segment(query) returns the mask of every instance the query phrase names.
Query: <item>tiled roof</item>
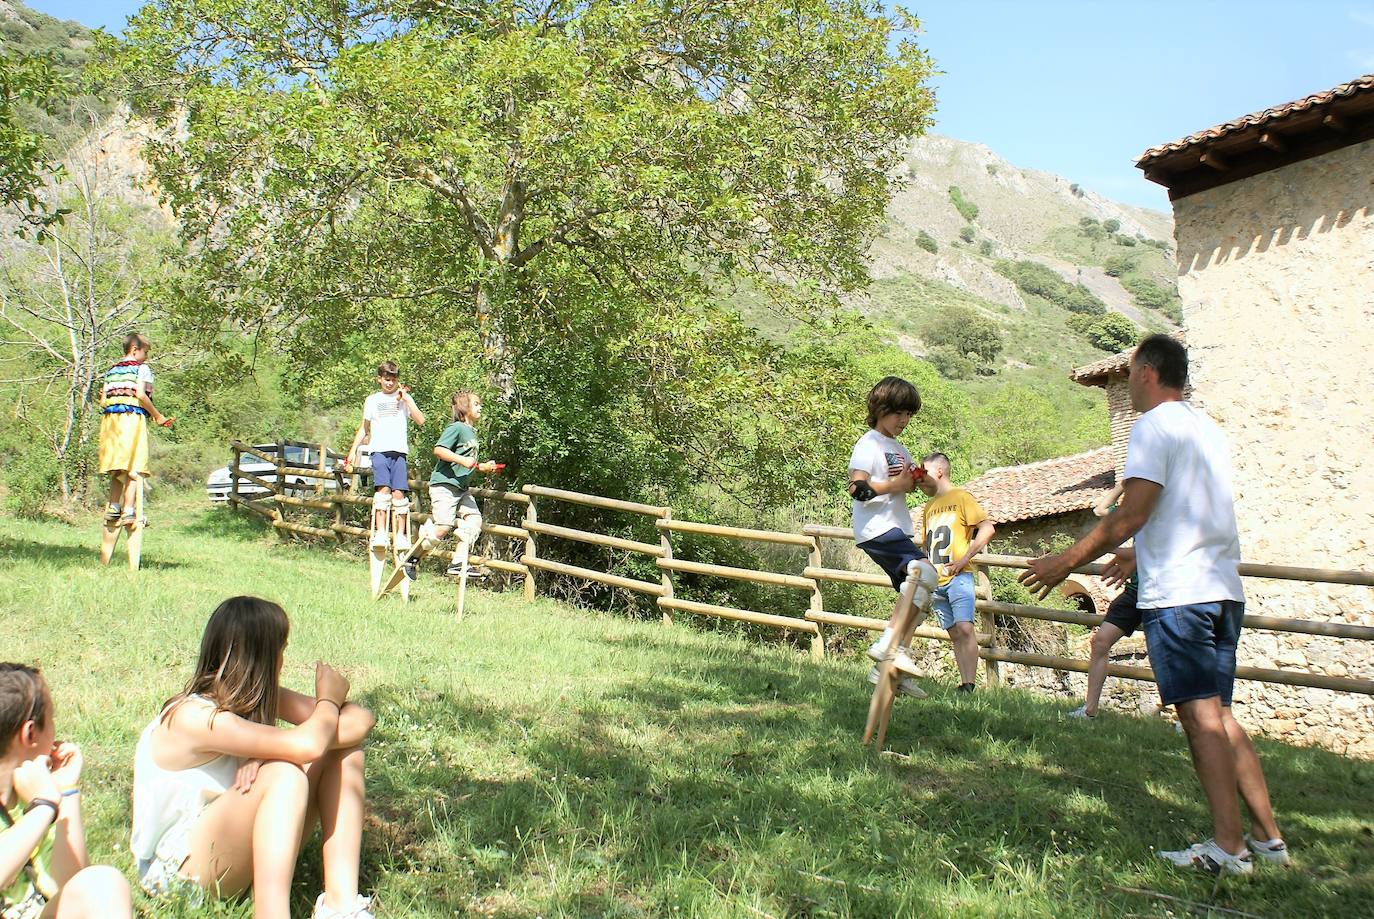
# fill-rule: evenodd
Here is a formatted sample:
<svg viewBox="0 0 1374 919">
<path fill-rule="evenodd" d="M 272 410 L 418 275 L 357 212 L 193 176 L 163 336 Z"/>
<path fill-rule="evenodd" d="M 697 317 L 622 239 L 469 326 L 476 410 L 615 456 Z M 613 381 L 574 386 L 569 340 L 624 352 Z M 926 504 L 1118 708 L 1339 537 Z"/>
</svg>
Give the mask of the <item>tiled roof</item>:
<svg viewBox="0 0 1374 919">
<path fill-rule="evenodd" d="M 1085 385 L 1098 385 L 1103 383 L 1109 375 L 1116 373 L 1126 373 L 1135 349 L 1131 348 L 1093 363 L 1070 370 L 1070 380 Z M 1185 342 L 1185 335 L 1181 329 L 1170 334 L 1181 342 Z"/>
<path fill-rule="evenodd" d="M 975 497 L 995 523 L 1002 524 L 1091 509 L 1103 495 L 1114 487 L 1115 475 L 1112 448 L 1108 446 L 1084 453 L 1018 466 L 992 469 L 963 486 Z"/>
<path fill-rule="evenodd" d="M 1137 161 L 1137 167 L 1144 168 L 1154 161 L 1199 145 L 1208 144 L 1249 129 L 1272 125 L 1281 128 L 1279 122 L 1343 99 L 1374 91 L 1374 74 L 1368 74 L 1323 92 L 1316 93 L 1295 101 L 1262 110 L 1228 122 L 1189 135 L 1177 141 L 1156 146 L 1145 151 Z"/>
</svg>

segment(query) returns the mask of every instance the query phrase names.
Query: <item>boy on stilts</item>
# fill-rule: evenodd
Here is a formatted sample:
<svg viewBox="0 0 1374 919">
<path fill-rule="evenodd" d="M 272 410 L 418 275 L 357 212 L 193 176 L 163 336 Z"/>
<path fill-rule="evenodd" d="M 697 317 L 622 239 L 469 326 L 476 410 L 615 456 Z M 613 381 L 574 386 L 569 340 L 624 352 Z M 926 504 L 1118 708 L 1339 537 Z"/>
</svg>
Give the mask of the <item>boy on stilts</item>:
<svg viewBox="0 0 1374 919">
<path fill-rule="evenodd" d="M 481 398 L 471 391 L 458 391 L 450 396 L 451 422 L 442 433 L 433 450 L 437 462 L 429 479 L 431 518 L 421 526 L 415 550 L 404 560 L 403 575 L 413 579 L 415 562 L 433 549 L 456 527 L 458 551 L 447 573 L 459 575 L 460 615 L 471 550 L 481 533 L 482 518 L 476 502 L 468 489 L 473 472 L 494 473 L 503 468 L 502 463 L 478 461 L 478 438 L 474 426 L 481 416 Z"/>
<path fill-rule="evenodd" d="M 378 392 L 371 394 L 364 402 L 362 420 L 345 460 L 345 470 L 352 468 L 362 443 L 370 444 L 374 487 L 369 542 L 373 595 L 378 594 L 389 548 L 399 558 L 410 551 L 408 483 L 408 420 L 423 426 L 425 417 L 412 398 L 408 388 L 399 383 L 399 368 L 393 361 L 384 361 L 377 366 Z"/>
<path fill-rule="evenodd" d="M 146 523 L 143 507 L 144 478 L 150 474 L 147 418 L 162 427 L 170 427 L 174 421 L 158 411 L 152 401 L 153 373 L 146 361 L 150 348 L 148 338 L 134 331 L 124 340 L 124 357 L 106 371 L 102 384 L 98 458 L 100 475 L 110 474 L 110 485 L 105 513 L 101 553 L 102 565 L 110 561 L 121 529 L 127 529 L 130 568 L 138 569 L 142 530 Z"/>
</svg>

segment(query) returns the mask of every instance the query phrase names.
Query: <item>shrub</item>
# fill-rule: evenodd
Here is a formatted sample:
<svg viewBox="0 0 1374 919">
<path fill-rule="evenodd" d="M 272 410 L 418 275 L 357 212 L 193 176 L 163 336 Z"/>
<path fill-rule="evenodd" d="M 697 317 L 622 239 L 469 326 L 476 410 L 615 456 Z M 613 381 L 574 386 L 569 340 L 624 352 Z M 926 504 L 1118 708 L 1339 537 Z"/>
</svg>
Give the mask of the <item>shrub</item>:
<svg viewBox="0 0 1374 919">
<path fill-rule="evenodd" d="M 1104 263 L 1103 267 L 1105 273 L 1109 276 L 1118 278 L 1132 270 L 1135 266 L 1136 262 L 1132 257 L 1125 255 L 1115 255 L 1107 258 Z"/>
<path fill-rule="evenodd" d="M 1080 219 L 1079 224 L 1080 228 L 1086 228 L 1095 226 L 1099 226 L 1099 221 L 1091 217 L 1084 217 Z"/>
<path fill-rule="evenodd" d="M 943 312 L 923 334 L 923 338 L 934 349 L 945 349 L 972 361 L 980 368 L 986 368 L 996 360 L 1004 345 L 1001 330 L 994 321 L 970 310 L 961 308 L 952 308 Z"/>
<path fill-rule="evenodd" d="M 959 186 L 949 186 L 948 193 L 951 201 L 956 209 L 963 218 L 970 223 L 976 220 L 979 213 L 977 205 L 965 198 Z"/>
<path fill-rule="evenodd" d="M 1178 303 L 1177 293 L 1147 278 L 1135 277 L 1121 282 L 1140 306 L 1167 312 Z"/>
<path fill-rule="evenodd" d="M 1028 260 L 998 262 L 997 270 L 1016 284 L 1023 292 L 1041 297 L 1072 312 L 1099 315 L 1106 311 L 1105 304 L 1085 287 L 1067 282 L 1052 269 L 1041 263 Z"/>
<path fill-rule="evenodd" d="M 1119 235 L 1115 237 L 1115 241 L 1120 245 L 1127 247 L 1134 247 L 1138 244 L 1135 238 L 1123 235 Z"/>
<path fill-rule="evenodd" d="M 1080 227 L 1080 234 L 1087 238 L 1095 241 L 1099 241 L 1105 239 L 1107 234 L 1103 228 L 1095 222 Z"/>
<path fill-rule="evenodd" d="M 27 452 L 22 459 L 12 458 L 2 472 L 7 491 L 4 503 L 7 509 L 17 517 L 35 519 L 42 517 L 45 506 L 59 495 L 60 471 L 56 458 L 47 450 L 38 449 Z"/>
<path fill-rule="evenodd" d="M 959 238 L 966 243 L 970 244 L 975 240 L 976 232 L 972 226 L 964 226 L 959 232 Z"/>
<path fill-rule="evenodd" d="M 1102 225 L 1108 234 L 1115 234 L 1120 230 L 1121 224 L 1119 220 L 1113 218 L 1103 221 Z"/>
<path fill-rule="evenodd" d="M 987 164 L 985 168 L 989 176 L 996 176 L 998 173 L 998 168 L 996 164 Z"/>
<path fill-rule="evenodd" d="M 1070 192 L 1076 197 L 1083 197 L 1084 193 L 1080 185 L 1076 183 L 1070 185 Z"/>
<path fill-rule="evenodd" d="M 923 229 L 917 236 L 915 243 L 918 247 L 933 254 L 938 252 L 938 242 L 927 232 Z"/>
<path fill-rule="evenodd" d="M 1115 353 L 1125 350 L 1133 345 L 1139 340 L 1140 332 L 1131 321 L 1119 313 L 1110 312 L 1093 320 L 1086 330 L 1086 338 L 1096 348 L 1111 353 Z"/>
<path fill-rule="evenodd" d="M 954 348 L 943 346 L 932 349 L 928 356 L 929 362 L 933 364 L 942 377 L 952 380 L 968 380 L 977 372 L 974 363 Z"/>
<path fill-rule="evenodd" d="M 985 239 L 980 242 L 979 249 L 980 253 L 985 256 L 990 257 L 994 254 L 994 247 L 992 241 L 987 239 Z"/>
</svg>

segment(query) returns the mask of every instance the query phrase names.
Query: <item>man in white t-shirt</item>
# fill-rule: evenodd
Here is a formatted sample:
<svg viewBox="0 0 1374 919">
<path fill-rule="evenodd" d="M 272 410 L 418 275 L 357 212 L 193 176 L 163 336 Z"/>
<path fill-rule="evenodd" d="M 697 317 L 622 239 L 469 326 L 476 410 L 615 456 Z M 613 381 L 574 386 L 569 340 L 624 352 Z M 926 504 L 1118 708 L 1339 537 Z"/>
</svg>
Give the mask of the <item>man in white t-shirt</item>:
<svg viewBox="0 0 1374 919">
<path fill-rule="evenodd" d="M 379 549 L 392 545 L 397 553 L 402 554 L 410 550 L 408 510 L 408 420 L 423 426 L 426 417 L 418 408 L 407 387 L 399 383 L 399 368 L 393 361 L 383 361 L 377 367 L 377 380 L 380 391 L 369 395 L 364 403 L 362 420 L 345 461 L 346 470 L 354 464 L 358 450 L 363 443 L 369 444 L 374 488 L 371 547 Z"/>
<path fill-rule="evenodd" d="M 1250 740 L 1231 712 L 1236 650 L 1244 614 L 1244 597 L 1238 570 L 1240 555 L 1230 476 L 1229 448 L 1219 428 L 1205 414 L 1182 400 L 1187 378 L 1187 355 L 1182 343 L 1164 334 L 1144 338 L 1132 356 L 1129 381 L 1133 409 L 1140 413 L 1131 432 L 1123 478 L 1125 491 L 1116 510 L 1064 553 L 1035 560 L 1020 580 L 1043 596 L 1075 569 L 1135 536 L 1135 556 L 1120 554 L 1112 566 L 1126 575 L 1139 563 L 1138 598 L 1150 659 L 1163 704 L 1176 706 L 1214 822 L 1214 838 L 1184 849 L 1157 853 L 1177 866 L 1240 874 L 1252 871 L 1252 854 L 1283 865 L 1290 861 L 1273 815 L 1263 771 Z M 1251 813 L 1251 834 L 1243 834 L 1237 790 Z"/>
</svg>

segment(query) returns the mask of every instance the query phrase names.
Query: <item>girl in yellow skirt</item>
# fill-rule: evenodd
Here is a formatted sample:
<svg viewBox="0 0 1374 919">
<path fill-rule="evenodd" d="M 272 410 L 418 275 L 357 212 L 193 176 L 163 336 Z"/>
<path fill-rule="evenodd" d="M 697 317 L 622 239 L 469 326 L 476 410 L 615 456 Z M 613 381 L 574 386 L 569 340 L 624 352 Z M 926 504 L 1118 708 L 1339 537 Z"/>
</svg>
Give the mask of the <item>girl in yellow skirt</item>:
<svg viewBox="0 0 1374 919">
<path fill-rule="evenodd" d="M 110 525 L 132 526 L 136 521 L 135 493 L 138 479 L 149 474 L 147 418 L 164 427 L 170 427 L 174 420 L 159 413 L 152 401 L 153 372 L 146 362 L 151 343 L 142 334 L 135 332 L 125 337 L 125 357 L 104 374 L 101 402 L 102 411 L 99 441 L 99 472 L 112 475 L 105 518 Z"/>
</svg>

